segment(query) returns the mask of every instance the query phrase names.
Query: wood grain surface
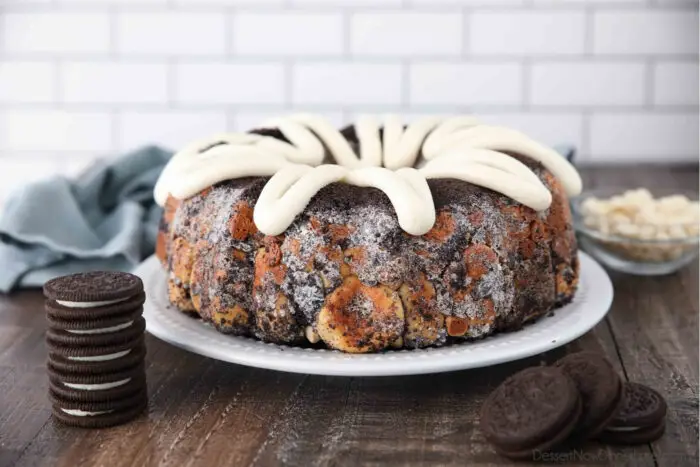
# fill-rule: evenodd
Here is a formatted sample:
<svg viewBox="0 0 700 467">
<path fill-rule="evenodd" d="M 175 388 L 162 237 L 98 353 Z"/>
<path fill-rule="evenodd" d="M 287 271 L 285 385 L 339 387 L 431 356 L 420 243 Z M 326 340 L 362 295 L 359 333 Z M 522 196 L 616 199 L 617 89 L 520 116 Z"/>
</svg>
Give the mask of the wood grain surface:
<svg viewBox="0 0 700 467">
<path fill-rule="evenodd" d="M 124 426 L 100 430 L 69 429 L 52 419 L 47 396 L 45 325 L 42 295 L 36 290 L 0 297 L 0 466 L 108 466 L 159 465 L 247 466 L 472 465 L 501 466 L 509 463 L 494 453 L 479 430 L 479 409 L 487 394 L 508 375 L 528 366 L 554 361 L 567 353 L 584 349 L 605 353 L 624 378 L 653 386 L 666 397 L 669 405 L 665 437 L 653 444 L 630 448 L 612 447 L 591 443 L 563 457 L 541 461 L 571 465 L 698 466 L 698 264 L 694 264 L 671 276 L 648 278 L 611 273 L 616 295 L 609 316 L 589 333 L 565 347 L 533 358 L 488 368 L 434 375 L 384 378 L 350 378 L 296 375 L 244 367 L 215 361 L 189 353 L 148 336 L 147 374 L 150 398 L 147 414 Z M 667 186 L 698 191 L 698 167 L 612 167 L 584 169 L 586 186 Z"/>
</svg>

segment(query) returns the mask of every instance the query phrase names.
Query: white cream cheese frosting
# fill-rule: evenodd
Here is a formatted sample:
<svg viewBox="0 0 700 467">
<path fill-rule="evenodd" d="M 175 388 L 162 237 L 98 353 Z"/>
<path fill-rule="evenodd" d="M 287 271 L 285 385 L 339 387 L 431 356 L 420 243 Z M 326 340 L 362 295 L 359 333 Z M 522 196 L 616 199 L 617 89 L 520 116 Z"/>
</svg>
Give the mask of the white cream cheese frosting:
<svg viewBox="0 0 700 467">
<path fill-rule="evenodd" d="M 380 119 L 370 116 L 361 116 L 355 126 L 359 147 L 359 156 L 341 133 L 323 118 L 308 113 L 268 120 L 261 127 L 279 130 L 290 143 L 258 134 L 223 134 L 193 143 L 174 155 L 157 182 L 154 193 L 157 203 L 164 205 L 169 195 L 179 199 L 185 199 L 221 181 L 250 176 L 271 176 L 254 207 L 254 221 L 259 230 L 268 235 L 277 235 L 285 231 L 318 191 L 331 183 L 340 182 L 381 189 L 391 201 L 402 229 L 413 236 L 427 233 L 434 225 L 436 214 L 427 180 L 433 178 L 454 178 L 493 190 L 535 210 L 546 210 L 552 202 L 551 194 L 533 171 L 509 154 L 515 154 L 539 162 L 559 180 L 569 196 L 579 195 L 582 187 L 581 179 L 575 168 L 558 153 L 513 129 L 481 124 L 473 116 L 425 117 L 405 126 L 398 116 L 390 115 Z M 323 164 L 327 150 L 337 164 Z M 420 153 L 425 160 L 417 161 Z"/>
</svg>

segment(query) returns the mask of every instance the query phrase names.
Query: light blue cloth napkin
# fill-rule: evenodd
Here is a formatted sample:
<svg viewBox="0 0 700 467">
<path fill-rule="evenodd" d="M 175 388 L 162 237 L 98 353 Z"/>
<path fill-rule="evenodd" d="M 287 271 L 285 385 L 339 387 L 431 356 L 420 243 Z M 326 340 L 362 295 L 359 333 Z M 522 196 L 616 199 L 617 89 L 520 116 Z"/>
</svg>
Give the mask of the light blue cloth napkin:
<svg viewBox="0 0 700 467">
<path fill-rule="evenodd" d="M 0 216 L 0 292 L 6 293 L 16 288 L 38 287 L 51 278 L 66 274 L 90 270 L 130 270 L 145 257 L 153 253 L 162 209 L 153 202 L 153 189 L 158 176 L 171 155 L 169 151 L 156 147 L 146 147 L 114 160 L 99 163 L 75 180 L 58 177 L 26 185 L 12 195 L 7 201 Z"/>
</svg>

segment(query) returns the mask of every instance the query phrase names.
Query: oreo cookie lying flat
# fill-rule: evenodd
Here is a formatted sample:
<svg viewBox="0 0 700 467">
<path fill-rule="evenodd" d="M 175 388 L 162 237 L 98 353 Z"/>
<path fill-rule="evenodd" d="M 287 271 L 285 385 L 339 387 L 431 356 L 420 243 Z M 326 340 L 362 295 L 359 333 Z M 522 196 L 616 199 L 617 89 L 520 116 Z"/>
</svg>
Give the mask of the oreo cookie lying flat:
<svg viewBox="0 0 700 467">
<path fill-rule="evenodd" d="M 141 307 L 145 301 L 145 295 L 142 291 L 133 295 L 109 303 L 99 302 L 78 303 L 82 305 L 76 308 L 76 303 L 66 302 L 58 302 L 52 299 L 46 301 L 45 308 L 50 324 L 52 319 L 61 320 L 88 320 L 88 321 L 121 316 Z M 98 304 L 94 306 L 82 306 L 91 304 Z M 65 305 L 67 303 L 73 306 Z"/>
<path fill-rule="evenodd" d="M 50 353 L 78 362 L 85 361 L 98 361 L 101 359 L 112 359 L 127 355 L 129 351 L 143 345 L 144 339 L 143 332 L 134 338 L 133 340 L 111 345 L 99 345 L 79 347 L 64 345 L 53 340 L 47 338 L 47 346 Z"/>
<path fill-rule="evenodd" d="M 121 356 L 106 360 L 75 360 L 53 353 L 49 353 L 47 364 L 48 372 L 54 372 L 80 374 L 104 374 L 122 371 L 135 366 L 144 361 L 146 353 L 145 345 L 142 343 L 132 349 L 128 350 Z"/>
<path fill-rule="evenodd" d="M 104 302 L 111 302 L 123 300 L 143 292 L 143 283 L 139 277 L 130 273 L 114 271 L 94 271 L 59 277 L 46 282 L 43 288 L 44 294 L 47 298 L 65 306 L 73 306 L 83 308 L 89 308 L 108 305 Z"/>
<path fill-rule="evenodd" d="M 581 415 L 582 406 L 579 394 L 574 383 L 561 369 L 550 367 L 538 367 L 526 369 L 508 378 L 491 393 L 482 406 L 481 417 L 481 427 L 488 441 L 492 443 L 499 454 L 514 459 L 530 459 L 535 451 L 547 451 L 561 444 L 575 428 Z"/>
<path fill-rule="evenodd" d="M 611 422 L 618 412 L 621 406 L 622 396 L 622 382 L 612 365 L 603 355 L 592 352 L 580 352 L 566 356 L 553 365 L 565 372 L 574 382 L 581 396 L 583 412 L 578 424 L 571 436 L 580 440 L 588 439 L 599 433 Z"/>
<path fill-rule="evenodd" d="M 53 405 L 53 413 L 56 418 L 67 425 L 86 428 L 104 428 L 124 423 L 133 419 L 140 415 L 147 408 L 147 396 L 145 390 L 117 403 L 99 404 L 87 402 L 77 403 L 71 403 L 60 400 L 52 401 Z"/>
<path fill-rule="evenodd" d="M 667 405 L 664 399 L 657 391 L 638 383 L 626 382 L 623 389 L 623 402 L 620 410 L 611 422 L 599 436 L 599 440 L 615 444 L 643 444 L 654 441 L 662 436 L 665 430 L 665 417 L 667 410 Z"/>
<path fill-rule="evenodd" d="M 50 328 L 59 330 L 74 331 L 78 333 L 92 333 L 96 334 L 108 332 L 113 332 L 113 328 L 121 326 L 142 316 L 143 312 L 143 307 L 139 306 L 126 310 L 125 312 L 104 317 L 98 317 L 94 318 L 88 315 L 77 319 L 61 319 L 47 312 L 47 320 Z"/>
<path fill-rule="evenodd" d="M 101 402 L 116 401 L 132 395 L 137 392 L 144 390 L 146 386 L 144 367 L 141 365 L 134 368 L 125 375 L 115 375 L 113 379 L 109 378 L 105 378 L 103 382 L 95 383 L 94 381 L 90 382 L 76 383 L 74 377 L 72 382 L 67 382 L 64 376 L 55 374 L 51 374 L 49 379 L 50 383 L 49 390 L 50 398 L 57 398 L 65 401 L 80 402 Z M 80 375 L 83 376 L 92 376 L 90 375 Z"/>
<path fill-rule="evenodd" d="M 51 328 L 47 330 L 46 335 L 47 343 L 56 346 L 60 346 L 76 348 L 83 347 L 110 346 L 122 344 L 126 342 L 131 342 L 140 336 L 142 336 L 145 329 L 145 321 L 143 317 L 139 317 L 134 320 L 112 328 L 112 332 L 88 333 L 62 330 Z"/>
<path fill-rule="evenodd" d="M 139 362 L 136 366 L 115 372 L 100 374 L 85 374 L 49 371 L 49 380 L 54 384 L 58 386 L 76 390 L 89 392 L 117 387 L 129 384 L 131 380 L 143 373 L 144 369 L 144 362 Z"/>
</svg>

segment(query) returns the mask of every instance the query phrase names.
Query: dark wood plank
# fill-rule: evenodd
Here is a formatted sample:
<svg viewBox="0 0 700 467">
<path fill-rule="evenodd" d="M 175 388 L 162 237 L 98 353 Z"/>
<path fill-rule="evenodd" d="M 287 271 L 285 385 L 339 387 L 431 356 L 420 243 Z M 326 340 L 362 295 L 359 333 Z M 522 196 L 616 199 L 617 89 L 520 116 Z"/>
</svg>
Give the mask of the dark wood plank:
<svg viewBox="0 0 700 467">
<path fill-rule="evenodd" d="M 612 273 L 616 296 L 610 315 L 592 331 L 567 346 L 542 355 L 489 368 L 435 375 L 387 378 L 344 378 L 296 375 L 242 367 L 206 359 L 148 337 L 147 371 L 149 390 L 149 413 L 132 423 L 106 430 L 70 429 L 52 420 L 46 394 L 44 328 L 41 294 L 26 292 L 0 298 L 0 466 L 149 465 L 293 465 L 507 465 L 506 461 L 494 453 L 479 431 L 479 409 L 486 395 L 507 376 L 527 366 L 549 363 L 572 351 L 593 350 L 607 354 L 622 376 L 657 388 L 669 399 L 668 432 L 660 442 L 631 449 L 590 443 L 563 459 L 574 465 L 684 466 L 698 464 L 698 265 L 664 278 L 639 278 Z M 588 186 L 669 186 L 698 190 L 698 167 L 642 169 L 608 167 L 583 171 Z"/>
<path fill-rule="evenodd" d="M 630 380 L 641 382 L 657 389 L 666 397 L 669 404 L 666 436 L 651 445 L 652 454 L 659 465 L 697 465 L 698 461 L 698 283 L 698 265 L 696 263 L 675 274 L 661 277 L 637 277 L 611 272 L 615 287 L 615 300 L 608 318 L 623 364 L 624 374 Z M 670 170 L 640 170 L 614 171 L 614 177 L 623 186 L 668 187 L 698 192 L 698 176 L 696 168 L 681 167 Z M 598 169 L 588 173 L 591 178 L 606 185 L 611 185 L 609 169 Z"/>
</svg>

